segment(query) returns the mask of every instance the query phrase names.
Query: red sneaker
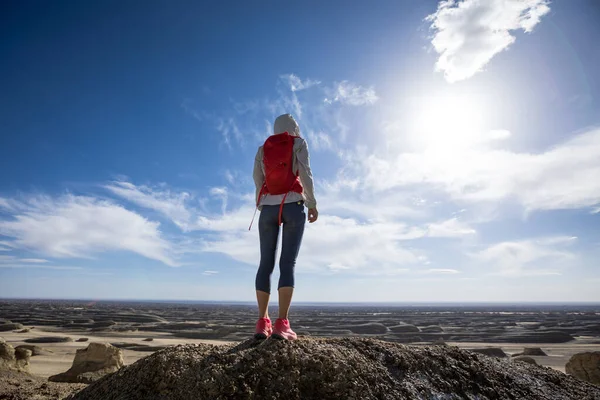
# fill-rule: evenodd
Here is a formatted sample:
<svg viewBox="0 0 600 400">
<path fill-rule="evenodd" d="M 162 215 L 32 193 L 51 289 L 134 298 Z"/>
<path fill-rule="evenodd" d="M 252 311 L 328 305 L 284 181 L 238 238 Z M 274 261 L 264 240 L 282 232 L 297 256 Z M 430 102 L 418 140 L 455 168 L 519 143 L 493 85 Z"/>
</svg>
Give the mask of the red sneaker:
<svg viewBox="0 0 600 400">
<path fill-rule="evenodd" d="M 278 318 L 275 323 L 275 326 L 272 334 L 273 338 L 288 340 L 296 340 L 297 336 L 295 332 L 290 328 L 289 320 L 287 319 Z"/>
<path fill-rule="evenodd" d="M 254 339 L 265 339 L 272 335 L 272 327 L 271 320 L 268 318 L 259 318 L 256 324 L 256 328 L 254 337 L 256 338 Z"/>
</svg>

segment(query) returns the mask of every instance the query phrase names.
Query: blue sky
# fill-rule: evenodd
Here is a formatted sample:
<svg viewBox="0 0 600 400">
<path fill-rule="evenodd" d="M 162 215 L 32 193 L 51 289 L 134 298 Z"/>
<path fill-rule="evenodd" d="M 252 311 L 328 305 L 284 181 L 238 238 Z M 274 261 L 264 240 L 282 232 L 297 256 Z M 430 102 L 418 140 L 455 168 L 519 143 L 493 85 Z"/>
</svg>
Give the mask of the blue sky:
<svg viewBox="0 0 600 400">
<path fill-rule="evenodd" d="M 205 2 L 17 2 L 3 4 L 0 14 L 0 88 L 0 297 L 234 300 L 253 300 L 258 254 L 258 231 L 246 231 L 253 212 L 252 166 L 256 149 L 271 132 L 273 119 L 286 111 L 295 115 L 310 148 L 320 219 L 308 227 L 298 261 L 296 300 L 304 301 L 600 301 L 600 137 L 599 8 L 594 1 L 497 0 L 486 2 L 464 0 L 404 2 L 298 2 L 225 5 Z"/>
</svg>

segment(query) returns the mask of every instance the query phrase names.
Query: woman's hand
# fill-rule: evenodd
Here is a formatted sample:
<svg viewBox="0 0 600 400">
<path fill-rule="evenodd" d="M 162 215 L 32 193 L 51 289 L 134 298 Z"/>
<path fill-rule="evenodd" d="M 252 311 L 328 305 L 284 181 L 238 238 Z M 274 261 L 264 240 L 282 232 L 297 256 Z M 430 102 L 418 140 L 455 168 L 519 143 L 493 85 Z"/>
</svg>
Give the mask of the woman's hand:
<svg viewBox="0 0 600 400">
<path fill-rule="evenodd" d="M 317 221 L 318 217 L 318 212 L 316 208 L 309 208 L 308 211 L 308 222 L 311 223 Z"/>
</svg>

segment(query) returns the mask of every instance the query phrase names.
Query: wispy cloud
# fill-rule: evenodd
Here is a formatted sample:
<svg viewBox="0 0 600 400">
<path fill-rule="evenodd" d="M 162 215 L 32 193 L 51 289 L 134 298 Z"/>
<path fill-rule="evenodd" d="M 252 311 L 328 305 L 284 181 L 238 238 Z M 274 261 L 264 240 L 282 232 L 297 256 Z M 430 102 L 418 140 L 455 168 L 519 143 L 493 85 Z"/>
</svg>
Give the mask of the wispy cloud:
<svg viewBox="0 0 600 400">
<path fill-rule="evenodd" d="M 577 237 L 563 236 L 557 236 L 517 241 L 508 241 L 492 245 L 480 252 L 471 254 L 472 257 L 483 265 L 491 267 L 494 273 L 507 276 L 560 275 L 562 268 L 575 258 L 575 254 L 565 249 L 576 241 Z"/>
<path fill-rule="evenodd" d="M 210 270 L 207 270 L 203 271 L 202 275 L 208 276 L 212 276 L 218 274 L 218 271 Z"/>
<path fill-rule="evenodd" d="M 8 256 L 0 255 L 0 264 L 7 263 L 31 263 L 35 264 L 48 263 L 49 261 L 45 259 L 31 258 L 20 258 L 15 256 L 9 255 Z"/>
<path fill-rule="evenodd" d="M 320 150 L 330 149 L 334 148 L 333 141 L 330 136 L 323 132 L 318 132 L 308 131 L 307 137 L 310 143 L 311 149 Z"/>
<path fill-rule="evenodd" d="M 488 62 L 497 54 L 506 49 L 515 41 L 515 37 L 511 35 L 511 31 L 520 30 L 530 33 L 540 21 L 541 17 L 550 11 L 548 0 L 444 0 L 439 3 L 437 11 L 425 19 L 430 22 L 434 35 L 431 42 L 436 52 L 440 55 L 436 65 L 437 70 L 444 72 L 447 81 L 452 82 L 467 79 L 483 69 Z"/>
<path fill-rule="evenodd" d="M 210 195 L 219 199 L 222 201 L 222 205 L 221 210 L 222 214 L 225 214 L 227 210 L 228 195 L 228 191 L 226 187 L 212 187 L 209 191 Z"/>
<path fill-rule="evenodd" d="M 193 100 L 189 99 L 184 99 L 181 104 L 181 106 L 186 113 L 190 115 L 198 121 L 201 122 L 205 121 L 211 117 L 209 113 L 203 110 L 199 110 L 194 107 Z"/>
<path fill-rule="evenodd" d="M 224 144 L 231 150 L 234 144 L 240 145 L 244 143 L 243 135 L 234 118 L 223 118 L 218 120 L 216 127 L 217 131 L 220 133 Z"/>
<path fill-rule="evenodd" d="M 12 247 L 32 250 L 50 257 L 63 258 L 77 257 L 86 258 L 103 251 L 112 250 L 121 250 L 133 252 L 148 258 L 160 261 L 168 265 L 174 266 L 178 263 L 170 256 L 171 244 L 163 238 L 159 228 L 159 223 L 149 221 L 143 217 L 112 202 L 83 196 L 66 195 L 57 198 L 45 196 L 29 197 L 20 202 L 10 217 L 0 219 L 0 234 L 14 239 L 10 242 Z"/>
<path fill-rule="evenodd" d="M 324 100 L 325 103 L 330 104 L 337 102 L 343 104 L 355 106 L 366 105 L 370 105 L 374 103 L 378 100 L 374 87 L 364 87 L 348 81 L 342 81 L 335 84 L 334 87 L 326 90 L 327 96 Z"/>
<path fill-rule="evenodd" d="M 304 90 L 317 85 L 321 84 L 321 82 L 317 80 L 307 79 L 303 80 L 296 75 L 292 73 L 291 74 L 281 75 L 280 78 L 285 82 L 286 82 L 291 91 L 294 92 Z"/>
<path fill-rule="evenodd" d="M 71 270 L 75 271 L 84 270 L 84 268 L 75 266 L 48 265 L 34 264 L 6 264 L 0 263 L 0 268 L 11 269 L 33 269 L 56 270 Z"/>
<path fill-rule="evenodd" d="M 189 230 L 192 217 L 192 215 L 186 203 L 192 197 L 190 193 L 184 191 L 178 192 L 174 192 L 165 187 L 152 187 L 142 185 L 138 186 L 126 181 L 114 181 L 102 186 L 114 194 L 139 206 L 156 211 L 165 216 L 180 228 L 185 231 Z"/>
</svg>

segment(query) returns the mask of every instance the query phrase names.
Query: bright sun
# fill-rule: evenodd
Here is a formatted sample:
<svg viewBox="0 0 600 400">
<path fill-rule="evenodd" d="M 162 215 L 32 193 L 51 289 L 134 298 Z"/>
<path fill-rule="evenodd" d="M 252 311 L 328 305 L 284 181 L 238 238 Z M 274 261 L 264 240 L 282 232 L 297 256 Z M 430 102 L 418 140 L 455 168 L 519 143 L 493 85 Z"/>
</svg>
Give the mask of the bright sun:
<svg viewBox="0 0 600 400">
<path fill-rule="evenodd" d="M 411 124 L 411 143 L 421 149 L 455 150 L 468 148 L 480 142 L 486 133 L 486 112 L 485 105 L 473 97 L 459 95 L 438 94 L 419 98 L 410 116 Z"/>
</svg>

